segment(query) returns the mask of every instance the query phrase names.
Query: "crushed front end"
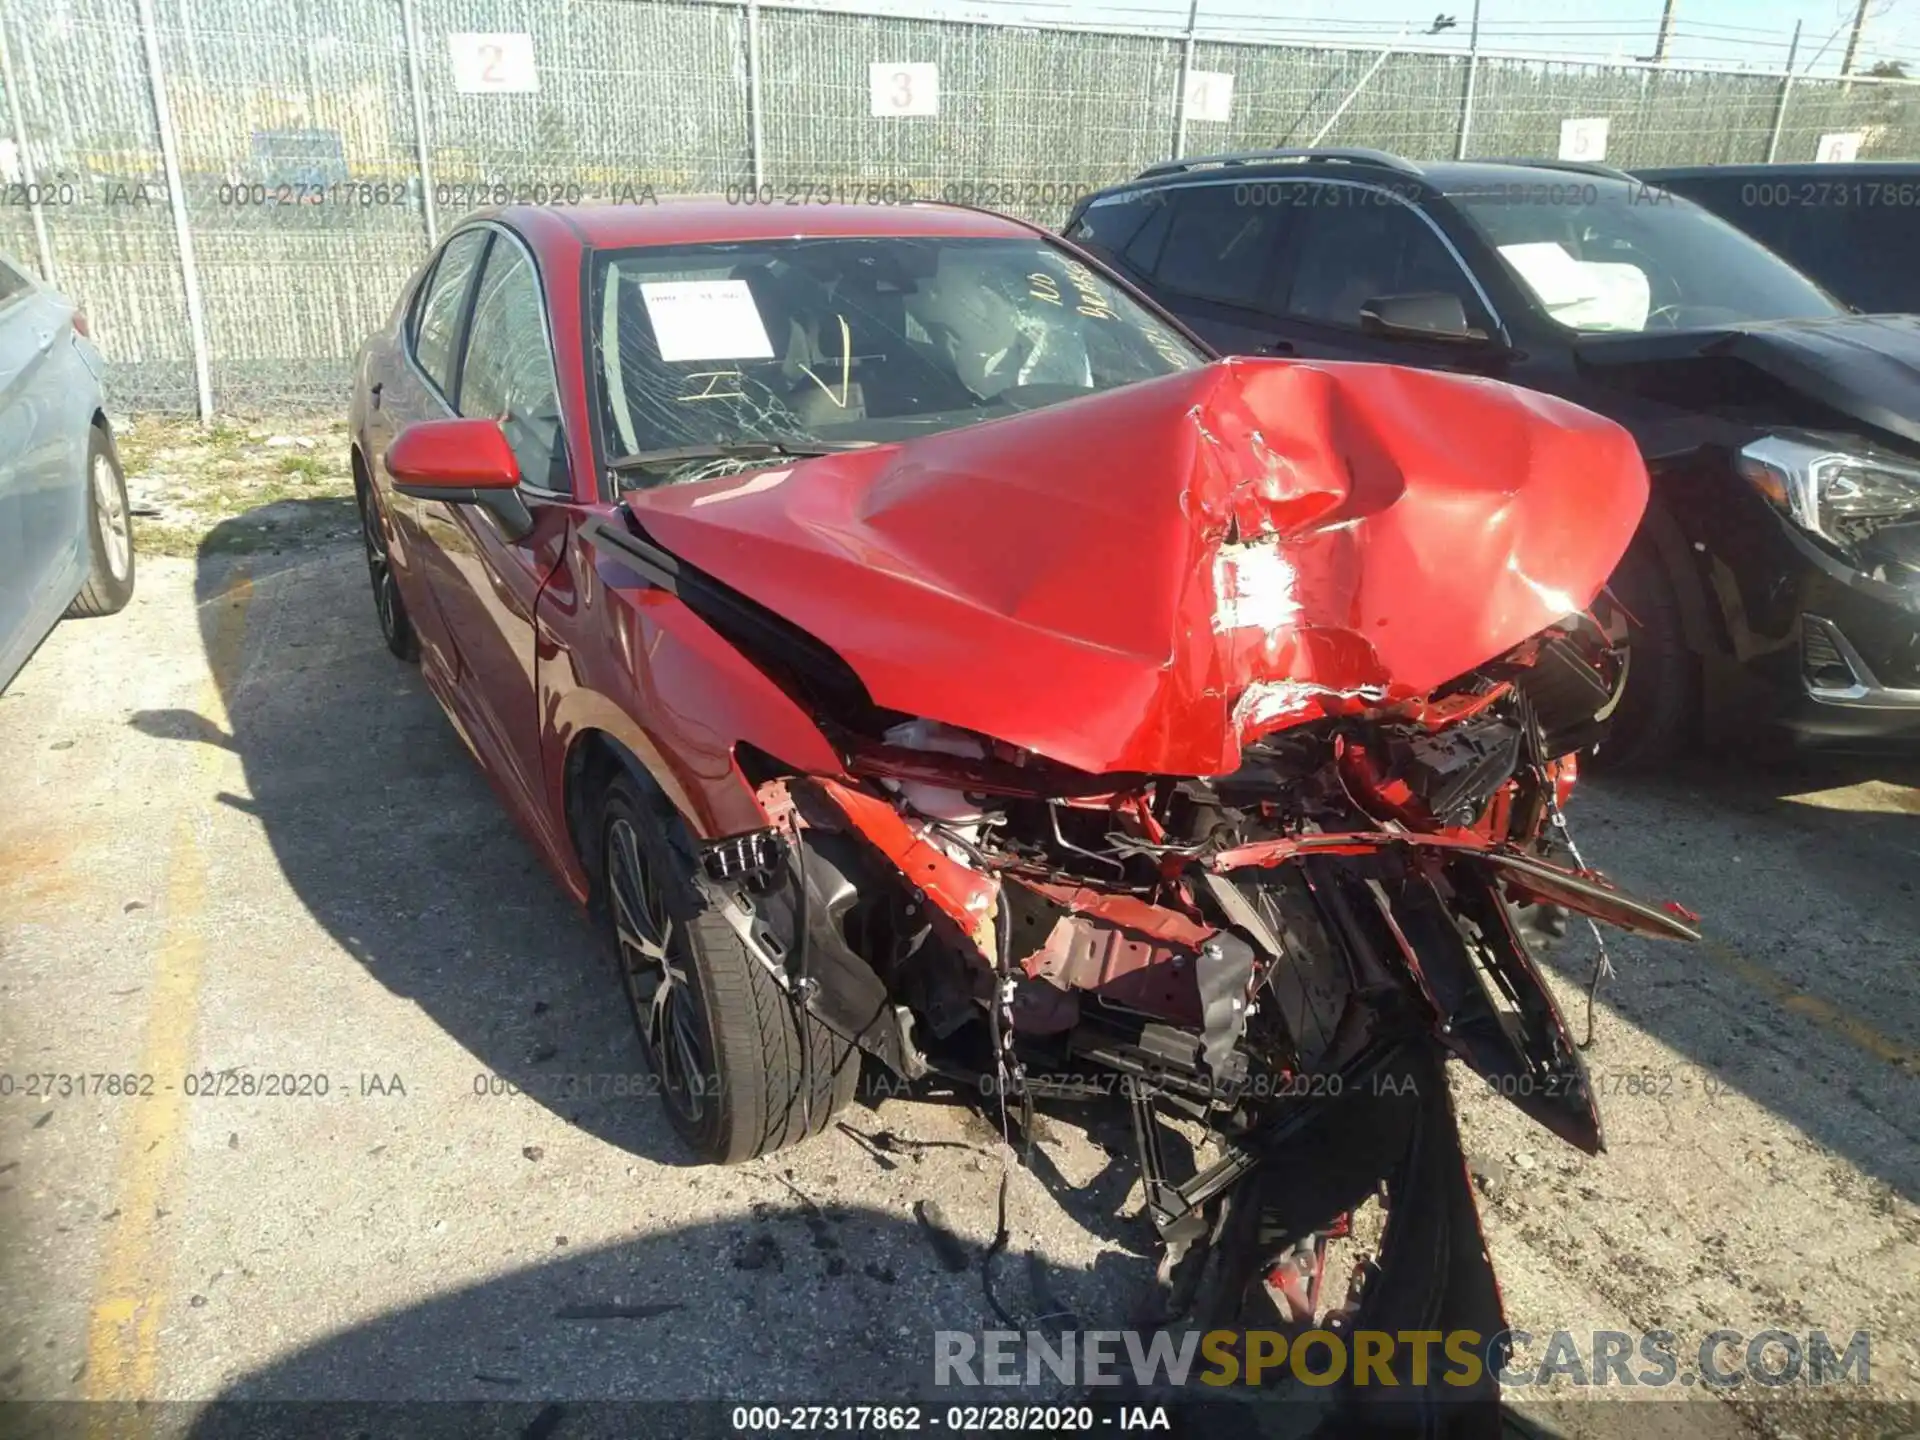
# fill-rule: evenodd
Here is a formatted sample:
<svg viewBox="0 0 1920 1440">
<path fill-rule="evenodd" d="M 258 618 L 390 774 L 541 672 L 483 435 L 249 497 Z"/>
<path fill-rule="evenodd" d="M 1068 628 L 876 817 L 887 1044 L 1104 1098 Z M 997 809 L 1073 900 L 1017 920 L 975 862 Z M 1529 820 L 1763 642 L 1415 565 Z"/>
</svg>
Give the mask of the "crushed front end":
<svg viewBox="0 0 1920 1440">
<path fill-rule="evenodd" d="M 1506 1324 L 1481 1236 L 1441 1062 L 1454 1055 L 1562 1139 L 1592 1154 L 1603 1138 L 1579 1053 L 1529 954 L 1528 940 L 1581 913 L 1654 936 L 1691 937 L 1690 916 L 1626 898 L 1577 862 L 1563 820 L 1578 751 L 1617 696 L 1618 660 L 1591 622 L 1576 616 L 1429 699 L 1296 725 L 1247 746 L 1234 772 L 1209 778 L 1074 773 L 994 741 L 926 721 L 904 722 L 853 757 L 848 779 L 782 774 L 759 786 L 771 824 L 744 885 L 762 953 L 828 1024 L 909 1076 L 935 1075 L 1000 1102 L 1023 1133 L 1037 1103 L 1107 1100 L 1130 1108 L 1147 1213 L 1164 1245 L 1160 1322 L 1238 1328 L 1475 1331 L 1491 1348 Z M 1375 1247 L 1342 1282 L 1325 1285 L 1329 1250 L 1372 1198 L 1387 1215 Z M 1178 1118 L 1213 1137 L 1208 1161 L 1178 1175 L 1167 1166 L 1166 1124 Z"/>
<path fill-rule="evenodd" d="M 907 1077 L 942 1076 L 1001 1105 L 1010 1128 L 1046 1102 L 1113 1101 L 1130 1109 L 1147 1212 L 1165 1246 L 1158 1320 L 1231 1327 L 1473 1330 L 1491 1352 L 1505 1324 L 1468 1183 L 1442 1062 L 1456 1056 L 1568 1143 L 1596 1152 L 1603 1138 L 1578 1052 L 1528 950 L 1578 914 L 1655 936 L 1692 938 L 1691 917 L 1625 897 L 1582 864 L 1563 823 L 1576 763 L 1620 701 L 1625 662 L 1588 611 L 1645 505 L 1646 474 L 1626 433 L 1583 411 L 1495 384 L 1375 367 L 1233 362 L 893 449 L 817 459 L 786 474 L 638 496 L 616 548 L 661 576 L 814 718 L 841 767 L 804 769 L 743 743 L 733 757 L 767 825 L 708 844 L 708 883 L 752 954 L 815 1019 Z M 1386 1223 L 1337 1296 L 1325 1284 L 1330 1251 L 1372 1201 Z M 1169 1126 L 1205 1133 L 1187 1174 L 1169 1166 Z M 992 489 L 997 528 L 980 529 L 982 487 Z M 725 570 L 725 596 L 690 580 Z"/>
</svg>

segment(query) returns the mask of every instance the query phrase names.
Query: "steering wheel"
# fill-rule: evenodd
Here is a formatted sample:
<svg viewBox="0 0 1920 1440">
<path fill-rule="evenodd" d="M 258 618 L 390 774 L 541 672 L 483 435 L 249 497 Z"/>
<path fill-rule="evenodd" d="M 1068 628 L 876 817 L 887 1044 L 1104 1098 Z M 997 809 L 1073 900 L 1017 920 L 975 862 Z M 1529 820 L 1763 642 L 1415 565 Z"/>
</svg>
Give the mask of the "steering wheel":
<svg viewBox="0 0 1920 1440">
<path fill-rule="evenodd" d="M 1679 316 L 1680 306 L 1675 303 L 1657 306 L 1648 314 L 1648 328 L 1652 328 L 1655 318 L 1664 315 L 1669 317 L 1665 329 L 1694 328 L 1722 323 L 1739 323 L 1751 317 L 1734 307 L 1705 305 L 1689 305 L 1687 318 L 1683 326 Z"/>
</svg>

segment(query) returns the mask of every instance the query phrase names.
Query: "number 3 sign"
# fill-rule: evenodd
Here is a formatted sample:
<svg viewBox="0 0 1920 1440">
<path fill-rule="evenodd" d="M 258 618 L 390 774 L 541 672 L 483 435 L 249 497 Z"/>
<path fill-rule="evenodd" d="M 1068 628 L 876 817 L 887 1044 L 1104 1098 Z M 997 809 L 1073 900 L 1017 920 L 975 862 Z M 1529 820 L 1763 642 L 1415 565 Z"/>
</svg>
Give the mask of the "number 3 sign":
<svg viewBox="0 0 1920 1440">
<path fill-rule="evenodd" d="M 515 32 L 476 33 L 450 33 L 448 39 L 457 92 L 463 93 L 530 92 L 539 90 L 531 34 Z"/>
<path fill-rule="evenodd" d="M 870 101 L 872 116 L 934 116 L 938 114 L 939 90 L 937 65 L 932 63 L 871 63 L 870 68 Z"/>
</svg>

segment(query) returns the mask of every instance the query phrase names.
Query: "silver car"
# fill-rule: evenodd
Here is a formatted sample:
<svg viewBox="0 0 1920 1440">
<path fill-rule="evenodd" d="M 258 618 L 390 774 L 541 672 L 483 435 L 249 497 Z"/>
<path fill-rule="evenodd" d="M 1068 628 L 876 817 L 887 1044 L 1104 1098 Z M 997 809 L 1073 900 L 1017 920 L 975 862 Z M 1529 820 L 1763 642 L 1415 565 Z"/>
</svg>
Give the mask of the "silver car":
<svg viewBox="0 0 1920 1440">
<path fill-rule="evenodd" d="M 126 486 L 101 397 L 102 358 L 88 337 L 86 319 L 75 305 L 0 253 L 0 692 L 6 688 L 59 618 L 111 614 L 126 606 L 133 592 L 135 564 Z"/>
</svg>

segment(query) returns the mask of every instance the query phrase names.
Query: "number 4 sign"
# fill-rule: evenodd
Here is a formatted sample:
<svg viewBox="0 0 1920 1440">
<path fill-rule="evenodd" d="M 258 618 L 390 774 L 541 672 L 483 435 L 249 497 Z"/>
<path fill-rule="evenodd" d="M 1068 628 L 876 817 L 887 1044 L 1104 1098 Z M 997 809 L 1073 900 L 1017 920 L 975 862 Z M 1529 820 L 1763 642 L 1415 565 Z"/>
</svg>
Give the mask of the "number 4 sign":
<svg viewBox="0 0 1920 1440">
<path fill-rule="evenodd" d="M 1231 73 L 1193 70 L 1187 76 L 1185 117 L 1190 121 L 1223 123 L 1230 121 L 1235 76 Z"/>
<path fill-rule="evenodd" d="M 448 40 L 457 91 L 461 93 L 493 93 L 534 92 L 539 89 L 531 34 L 517 32 L 451 33 Z"/>
<path fill-rule="evenodd" d="M 932 63 L 871 63 L 870 68 L 870 102 L 872 116 L 934 116 L 938 114 L 939 90 L 937 65 Z"/>
</svg>

